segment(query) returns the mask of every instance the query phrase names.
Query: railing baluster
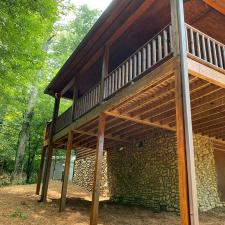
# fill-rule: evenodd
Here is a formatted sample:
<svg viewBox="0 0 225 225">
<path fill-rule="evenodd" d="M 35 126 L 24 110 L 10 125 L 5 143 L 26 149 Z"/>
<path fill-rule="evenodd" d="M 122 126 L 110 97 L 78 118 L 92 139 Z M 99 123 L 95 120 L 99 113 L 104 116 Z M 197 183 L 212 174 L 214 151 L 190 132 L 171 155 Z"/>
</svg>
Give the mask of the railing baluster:
<svg viewBox="0 0 225 225">
<path fill-rule="evenodd" d="M 115 73 L 115 91 L 119 90 L 118 89 L 118 70 L 116 70 Z"/>
<path fill-rule="evenodd" d="M 138 75 L 140 75 L 142 70 L 142 67 L 141 69 L 142 66 L 142 62 L 141 64 L 142 60 L 141 51 L 139 51 L 138 54 Z"/>
<path fill-rule="evenodd" d="M 90 107 L 90 92 L 88 92 L 87 95 L 87 107 L 86 111 L 88 111 Z"/>
<path fill-rule="evenodd" d="M 97 103 L 97 85 L 94 90 L 94 96 L 93 105 L 95 106 Z"/>
<path fill-rule="evenodd" d="M 108 78 L 104 79 L 104 98 L 108 97 L 107 96 L 107 89 L 106 91 L 107 87 L 107 79 Z"/>
<path fill-rule="evenodd" d="M 101 87 L 99 83 L 97 91 L 97 105 L 100 101 L 100 91 Z"/>
<path fill-rule="evenodd" d="M 118 89 L 122 88 L 121 87 L 122 74 L 120 73 L 122 73 L 121 69 L 122 71 L 121 67 L 119 67 L 119 71 L 118 84 Z"/>
<path fill-rule="evenodd" d="M 218 64 L 220 68 L 223 68 L 222 57 L 221 51 L 221 47 L 218 43 L 217 47 L 218 53 Z"/>
<path fill-rule="evenodd" d="M 148 43 L 147 47 L 147 51 L 148 59 L 147 68 L 150 68 L 152 64 L 152 60 L 151 47 L 150 43 Z"/>
<path fill-rule="evenodd" d="M 125 75 L 126 73 L 125 77 L 126 75 L 125 79 L 125 83 L 126 85 L 129 81 L 129 61 L 127 61 L 126 64 L 126 71 Z"/>
<path fill-rule="evenodd" d="M 134 58 L 134 79 L 137 75 L 137 56 L 135 53 Z"/>
<path fill-rule="evenodd" d="M 143 47 L 142 54 L 143 58 L 142 59 L 142 71 L 145 71 L 146 69 L 146 47 Z"/>
<path fill-rule="evenodd" d="M 197 46 L 197 54 L 200 59 L 201 57 L 201 53 L 200 44 L 199 33 L 196 33 L 196 38 L 197 44 L 196 42 Z"/>
<path fill-rule="evenodd" d="M 211 42 L 213 43 L 213 56 L 215 65 L 218 66 L 218 64 L 217 55 L 215 42 Z"/>
<path fill-rule="evenodd" d="M 112 84 L 112 76 L 109 76 L 109 95 L 107 96 L 110 96 L 112 92 L 112 88 L 111 90 Z"/>
<path fill-rule="evenodd" d="M 110 83 L 109 77 L 108 75 L 107 80 L 107 98 L 110 94 L 109 86 L 110 84 L 109 81 Z"/>
<path fill-rule="evenodd" d="M 209 62 L 212 63 L 212 57 L 211 46 L 211 42 L 209 38 L 207 38 L 207 46 L 208 52 Z"/>
<path fill-rule="evenodd" d="M 161 35 L 158 35 L 158 60 L 159 62 L 162 58 L 162 40 Z"/>
<path fill-rule="evenodd" d="M 170 52 L 174 52 L 173 42 L 172 37 L 172 25 L 169 25 L 169 32 L 170 46 Z"/>
<path fill-rule="evenodd" d="M 129 64 L 130 65 L 129 72 L 129 80 L 131 81 L 133 78 L 132 79 L 133 75 L 133 61 L 131 56 Z"/>
<path fill-rule="evenodd" d="M 88 109 L 88 94 L 85 94 L 85 113 Z"/>
<path fill-rule="evenodd" d="M 125 65 L 123 63 L 122 68 L 122 81 L 121 84 L 123 88 L 125 81 Z"/>
<path fill-rule="evenodd" d="M 191 52 L 193 55 L 197 55 L 195 53 L 195 49 L 194 36 L 193 31 L 194 30 L 190 29 L 190 37 L 191 41 L 190 39 L 191 45 Z"/>
<path fill-rule="evenodd" d="M 168 40 L 167 36 L 168 34 L 166 30 L 164 30 L 163 33 L 163 40 L 164 52 L 164 56 L 165 58 L 168 54 Z"/>
<path fill-rule="evenodd" d="M 205 41 L 205 37 L 206 36 L 202 35 L 202 43 L 203 55 L 203 59 L 206 60 L 207 60 L 206 47 Z"/>
<path fill-rule="evenodd" d="M 114 86 L 115 84 L 115 72 L 113 72 L 112 75 L 112 81 L 111 90 L 111 94 L 113 94 L 115 90 Z"/>
<path fill-rule="evenodd" d="M 185 30 L 186 38 L 186 44 L 187 52 L 191 52 L 189 50 L 189 38 L 188 33 L 189 29 L 187 26 Z"/>
<path fill-rule="evenodd" d="M 156 62 L 157 58 L 156 45 L 156 40 L 153 40 L 152 43 L 153 43 L 152 48 L 153 46 L 153 53 L 152 51 L 153 57 L 153 66 Z"/>
</svg>

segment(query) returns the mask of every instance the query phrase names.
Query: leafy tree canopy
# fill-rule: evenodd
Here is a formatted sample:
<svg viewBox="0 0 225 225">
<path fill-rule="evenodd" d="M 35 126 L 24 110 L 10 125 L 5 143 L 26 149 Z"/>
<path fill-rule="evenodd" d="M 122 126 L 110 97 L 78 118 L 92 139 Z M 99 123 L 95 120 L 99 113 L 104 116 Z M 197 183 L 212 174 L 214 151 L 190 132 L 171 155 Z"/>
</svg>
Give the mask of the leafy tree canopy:
<svg viewBox="0 0 225 225">
<path fill-rule="evenodd" d="M 35 151 L 37 155 L 34 159 L 39 160 L 39 156 L 43 141 L 43 133 L 46 122 L 50 120 L 53 106 L 52 98 L 43 94 L 44 89 L 52 78 L 65 62 L 90 29 L 101 13 L 97 10 L 91 10 L 85 5 L 78 7 L 71 4 L 70 1 L 60 0 L 2 0 L 0 3 L 0 159 L 0 165 L 2 160 L 6 162 L 6 169 L 12 170 L 13 165 L 9 166 L 15 159 L 20 134 L 24 120 L 24 116 L 28 106 L 28 100 L 33 86 L 37 91 L 37 97 L 30 126 L 29 137 L 29 141 L 26 145 L 25 166 L 29 166 L 26 161 L 29 157 L 31 151 Z M 61 109 L 63 112 L 70 103 L 64 103 Z M 39 164 L 36 162 L 32 163 L 35 167 Z M 69 14 L 71 18 L 66 17 Z"/>
</svg>

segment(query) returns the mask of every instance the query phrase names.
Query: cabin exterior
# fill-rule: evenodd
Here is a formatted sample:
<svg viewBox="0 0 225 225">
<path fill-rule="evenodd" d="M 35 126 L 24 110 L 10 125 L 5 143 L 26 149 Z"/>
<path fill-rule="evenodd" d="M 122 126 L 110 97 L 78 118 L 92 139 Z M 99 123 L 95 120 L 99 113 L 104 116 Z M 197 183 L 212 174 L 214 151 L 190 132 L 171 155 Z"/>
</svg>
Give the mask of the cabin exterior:
<svg viewBox="0 0 225 225">
<path fill-rule="evenodd" d="M 65 207 L 71 150 L 75 149 L 77 165 L 81 165 L 85 159 L 94 157 L 95 163 L 94 170 L 89 170 L 94 183 L 90 188 L 93 192 L 90 224 L 97 224 L 99 198 L 103 162 L 109 173 L 106 183 L 112 198 L 131 202 L 135 202 L 163 210 L 179 211 L 182 225 L 199 225 L 198 209 L 203 211 L 224 204 L 224 174 L 225 128 L 224 124 L 225 106 L 225 1 L 191 0 L 187 1 L 171 0 L 158 1 L 154 0 L 140 0 L 124 1 L 114 0 L 48 86 L 44 92 L 55 98 L 52 121 L 47 125 L 36 193 L 39 194 L 42 185 L 40 201 L 46 201 L 53 149 L 66 149 L 66 158 L 60 205 L 61 212 Z M 61 98 L 71 99 L 71 107 L 59 116 L 58 112 Z M 74 176 L 79 176 L 79 166 L 75 167 L 77 172 Z M 127 187 L 132 185 L 133 189 L 126 193 Z M 137 181 L 139 175 L 143 178 Z M 210 186 L 210 190 L 205 187 Z"/>
</svg>

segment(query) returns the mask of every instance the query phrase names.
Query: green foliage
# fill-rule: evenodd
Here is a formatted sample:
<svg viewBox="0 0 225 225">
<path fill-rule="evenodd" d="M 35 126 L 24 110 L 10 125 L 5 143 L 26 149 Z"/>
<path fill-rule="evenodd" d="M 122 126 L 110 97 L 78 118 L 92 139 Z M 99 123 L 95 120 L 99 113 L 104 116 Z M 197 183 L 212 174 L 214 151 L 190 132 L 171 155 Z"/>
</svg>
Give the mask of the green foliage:
<svg viewBox="0 0 225 225">
<path fill-rule="evenodd" d="M 0 138 L 0 157 L 6 160 L 12 160 L 15 156 L 15 151 L 17 147 L 17 143 L 20 129 L 29 94 L 29 88 L 35 80 L 37 75 L 37 71 L 44 65 L 47 54 L 42 47 L 53 31 L 53 25 L 56 20 L 58 11 L 59 1 L 51 0 L 47 1 L 43 0 L 30 1 L 26 0 L 4 0 L 0 2 L 0 105 L 1 103 L 0 112 L 1 129 Z"/>
<path fill-rule="evenodd" d="M 85 5 L 77 7 L 63 0 L 2 0 L 0 3 L 0 169 L 2 164 L 5 172 L 12 172 L 18 144 L 18 140 L 27 106 L 32 85 L 37 88 L 38 92 L 30 128 L 29 139 L 24 160 L 24 172 L 28 164 L 29 154 L 33 151 L 36 155 L 32 163 L 33 182 L 35 180 L 40 160 L 40 154 L 42 146 L 44 129 L 46 122 L 50 120 L 53 107 L 53 98 L 43 94 L 43 90 L 78 45 L 101 13 L 97 10 L 91 10 Z M 63 111 L 71 105 L 71 102 L 63 101 L 59 110 Z M 47 51 L 46 44 L 50 38 L 51 43 Z M 69 14 L 74 16 L 69 20 L 65 16 Z"/>
<path fill-rule="evenodd" d="M 43 65 L 46 54 L 41 47 L 45 42 L 49 36 L 57 16 L 57 12 L 58 2 L 53 0 L 47 0 L 49 1 L 41 0 L 32 1 L 24 0 L 4 0 L 0 2 L 0 80 L 0 99 L 1 105 L 7 106 L 9 102 L 15 103 L 26 103 L 26 99 L 23 97 L 27 95 L 27 91 L 31 80 L 35 78 L 37 70 Z M 4 113 L 5 109 L 1 107 L 0 116 Z"/>
</svg>

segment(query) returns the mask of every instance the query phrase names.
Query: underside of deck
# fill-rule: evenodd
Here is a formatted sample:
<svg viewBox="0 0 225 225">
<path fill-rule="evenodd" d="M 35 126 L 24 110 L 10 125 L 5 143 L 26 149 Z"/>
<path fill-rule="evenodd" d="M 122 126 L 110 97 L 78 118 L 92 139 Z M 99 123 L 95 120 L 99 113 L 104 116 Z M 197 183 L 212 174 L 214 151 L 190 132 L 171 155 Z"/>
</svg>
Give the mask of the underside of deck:
<svg viewBox="0 0 225 225">
<path fill-rule="evenodd" d="M 67 136 L 68 130 L 72 130 L 74 134 L 73 145 L 79 158 L 89 155 L 95 154 L 99 115 L 103 112 L 106 116 L 105 145 L 106 150 L 111 147 L 135 142 L 142 139 L 151 132 L 155 128 L 160 128 L 176 132 L 175 84 L 175 67 L 177 62 L 175 58 L 172 58 L 133 84 L 122 90 L 102 105 L 97 107 L 54 136 L 54 142 L 55 148 L 65 148 L 67 140 Z M 205 135 L 220 142 L 224 142 L 225 138 L 225 93 L 224 89 L 225 85 L 225 74 L 208 64 L 203 64 L 188 58 L 189 74 L 189 78 L 191 101 L 193 130 L 195 134 Z"/>
</svg>

